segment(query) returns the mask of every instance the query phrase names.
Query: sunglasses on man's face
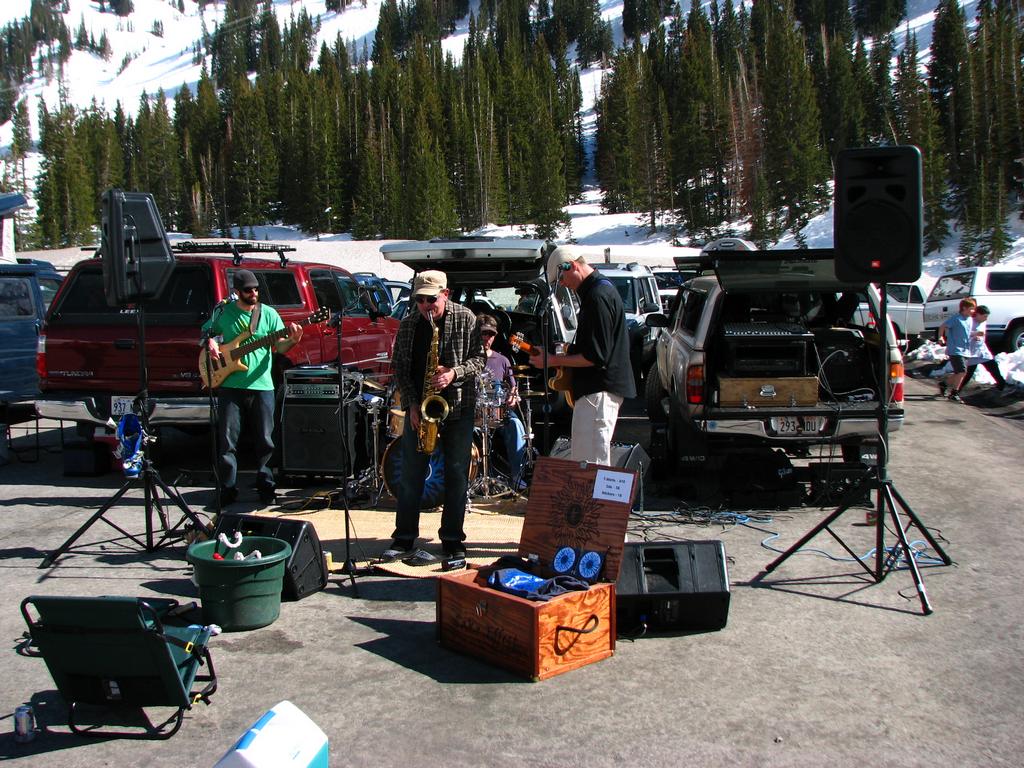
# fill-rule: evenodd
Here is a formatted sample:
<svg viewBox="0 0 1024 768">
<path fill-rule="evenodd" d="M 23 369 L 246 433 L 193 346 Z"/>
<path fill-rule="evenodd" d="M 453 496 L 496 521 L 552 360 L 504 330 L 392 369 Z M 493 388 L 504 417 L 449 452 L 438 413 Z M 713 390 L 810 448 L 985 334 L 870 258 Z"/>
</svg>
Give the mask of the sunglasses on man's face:
<svg viewBox="0 0 1024 768">
<path fill-rule="evenodd" d="M 250 293 L 259 292 L 259 287 L 246 287 L 239 289 L 241 293 L 246 294 Z"/>
<path fill-rule="evenodd" d="M 496 333 L 492 331 L 482 331 L 480 336 L 487 337 L 495 337 Z"/>
<path fill-rule="evenodd" d="M 419 304 L 432 304 L 436 303 L 438 296 L 417 296 L 415 301 Z"/>
</svg>

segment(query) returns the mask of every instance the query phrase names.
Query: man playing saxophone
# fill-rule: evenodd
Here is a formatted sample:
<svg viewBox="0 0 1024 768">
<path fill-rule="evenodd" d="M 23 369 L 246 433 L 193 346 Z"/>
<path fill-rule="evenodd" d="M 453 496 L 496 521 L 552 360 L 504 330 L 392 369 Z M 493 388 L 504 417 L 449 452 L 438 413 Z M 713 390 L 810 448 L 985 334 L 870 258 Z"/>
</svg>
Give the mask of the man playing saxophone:
<svg viewBox="0 0 1024 768">
<path fill-rule="evenodd" d="M 415 276 L 411 297 L 414 307 L 401 322 L 396 339 L 392 361 L 395 381 L 403 403 L 408 404 L 401 444 L 401 480 L 397 495 L 396 526 L 391 547 L 382 554 L 381 561 L 388 562 L 412 557 L 416 551 L 421 501 L 431 453 L 436 445 L 443 450 L 444 500 L 439 536 L 445 557 L 465 556 L 464 525 L 475 413 L 476 379 L 487 361 L 475 316 L 468 308 L 449 300 L 446 274 L 429 269 Z"/>
</svg>

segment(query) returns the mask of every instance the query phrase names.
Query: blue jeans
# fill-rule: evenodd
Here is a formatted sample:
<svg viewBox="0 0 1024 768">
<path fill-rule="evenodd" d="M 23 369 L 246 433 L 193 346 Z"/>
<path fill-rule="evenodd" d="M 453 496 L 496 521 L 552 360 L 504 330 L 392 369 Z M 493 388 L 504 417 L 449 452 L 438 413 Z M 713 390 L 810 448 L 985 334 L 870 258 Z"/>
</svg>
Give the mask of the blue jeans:
<svg viewBox="0 0 1024 768">
<path fill-rule="evenodd" d="M 222 387 L 218 391 L 219 430 L 218 441 L 222 488 L 235 489 L 237 482 L 237 458 L 236 453 L 238 440 L 244 418 L 250 427 L 252 446 L 257 458 L 257 488 L 272 490 L 275 486 L 272 470 L 267 466 L 274 449 L 272 436 L 275 395 L 274 390 L 250 390 Z"/>
<path fill-rule="evenodd" d="M 525 426 L 516 413 L 510 412 L 496 432 L 503 440 L 511 478 L 515 487 L 522 482 L 526 455 L 526 433 Z"/>
<path fill-rule="evenodd" d="M 471 456 L 474 421 L 474 411 L 471 407 L 456 419 L 448 418 L 441 426 L 438 442 L 444 453 L 444 499 L 439 537 L 444 545 L 461 545 L 465 539 L 464 522 L 468 492 L 468 479 Z M 392 538 L 401 543 L 414 544 L 419 534 L 419 514 L 430 456 L 417 450 L 417 432 L 412 429 L 411 420 L 407 415 L 401 441 L 401 481 L 397 496 L 396 527 Z"/>
</svg>

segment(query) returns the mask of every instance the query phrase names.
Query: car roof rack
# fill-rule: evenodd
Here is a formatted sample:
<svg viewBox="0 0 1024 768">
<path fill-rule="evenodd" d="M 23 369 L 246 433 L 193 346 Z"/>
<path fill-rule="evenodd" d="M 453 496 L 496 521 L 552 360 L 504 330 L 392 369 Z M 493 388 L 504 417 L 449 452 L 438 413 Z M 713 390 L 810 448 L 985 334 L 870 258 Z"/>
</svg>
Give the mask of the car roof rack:
<svg viewBox="0 0 1024 768">
<path fill-rule="evenodd" d="M 276 243 L 253 241 L 200 241 L 188 240 L 174 243 L 171 247 L 175 252 L 184 254 L 207 253 L 231 253 L 233 258 L 233 263 L 236 267 L 243 262 L 243 254 L 254 253 L 266 254 L 271 253 L 276 253 L 280 261 L 280 265 L 283 269 L 289 262 L 284 253 L 297 251 L 295 247 Z"/>
</svg>

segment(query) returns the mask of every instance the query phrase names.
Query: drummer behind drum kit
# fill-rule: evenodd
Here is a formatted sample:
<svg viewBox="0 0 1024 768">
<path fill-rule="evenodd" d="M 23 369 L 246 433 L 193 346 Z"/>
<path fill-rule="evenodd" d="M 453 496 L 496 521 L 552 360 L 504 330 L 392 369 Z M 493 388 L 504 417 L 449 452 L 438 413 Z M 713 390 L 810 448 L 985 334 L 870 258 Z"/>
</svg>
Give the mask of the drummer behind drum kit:
<svg viewBox="0 0 1024 768">
<path fill-rule="evenodd" d="M 303 449 L 299 462 L 295 446 L 306 422 L 313 416 L 325 442 L 340 440 L 336 430 L 323 430 L 337 420 L 338 403 L 337 368 L 333 366 L 296 367 L 287 372 L 283 426 L 282 468 L 284 472 L 342 476 L 350 471 L 344 456 L 354 455 L 354 478 L 348 481 L 346 491 L 350 498 L 367 498 L 372 506 L 376 506 L 384 489 L 394 496 L 401 482 L 401 437 L 404 427 L 405 413 L 399 392 L 394 385 L 381 382 L 391 374 L 371 375 L 345 371 L 340 403 L 345 408 L 349 450 L 338 452 L 325 445 L 309 445 L 309 440 L 302 441 L 310 450 L 332 458 L 330 467 L 321 462 L 310 463 L 308 450 Z M 502 387 L 487 375 L 478 379 L 475 432 L 470 467 L 470 496 L 486 498 L 512 495 L 525 477 L 513 478 L 514 467 L 503 474 L 495 464 L 494 433 L 505 420 L 508 408 Z M 523 475 L 530 473 L 535 462 L 531 400 L 544 394 L 529 387 L 530 377 L 523 373 L 531 366 L 516 366 L 522 417 L 526 434 L 526 458 Z M 443 448 L 439 444 L 431 456 L 421 506 L 425 510 L 443 504 L 444 475 Z M 324 411 L 305 413 L 314 397 L 323 408 L 331 399 L 330 416 Z M 365 437 L 365 446 L 357 446 L 357 437 Z"/>
</svg>

